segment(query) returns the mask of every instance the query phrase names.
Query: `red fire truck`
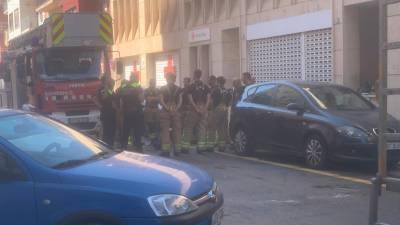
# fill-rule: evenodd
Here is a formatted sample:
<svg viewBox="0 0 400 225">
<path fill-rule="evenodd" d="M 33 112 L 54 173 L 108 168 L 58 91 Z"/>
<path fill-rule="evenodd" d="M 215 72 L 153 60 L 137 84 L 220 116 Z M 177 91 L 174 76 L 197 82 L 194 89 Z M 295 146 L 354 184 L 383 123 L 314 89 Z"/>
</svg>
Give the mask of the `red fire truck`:
<svg viewBox="0 0 400 225">
<path fill-rule="evenodd" d="M 110 74 L 108 55 L 109 47 L 112 43 L 112 21 L 110 16 L 105 13 L 62 13 L 52 15 L 43 25 L 10 41 L 10 46 L 8 56 L 11 86 L 13 91 L 13 108 L 21 108 L 27 105 L 40 112 L 84 131 L 90 132 L 94 130 L 99 120 L 99 111 L 93 100 L 101 84 L 102 76 Z"/>
</svg>

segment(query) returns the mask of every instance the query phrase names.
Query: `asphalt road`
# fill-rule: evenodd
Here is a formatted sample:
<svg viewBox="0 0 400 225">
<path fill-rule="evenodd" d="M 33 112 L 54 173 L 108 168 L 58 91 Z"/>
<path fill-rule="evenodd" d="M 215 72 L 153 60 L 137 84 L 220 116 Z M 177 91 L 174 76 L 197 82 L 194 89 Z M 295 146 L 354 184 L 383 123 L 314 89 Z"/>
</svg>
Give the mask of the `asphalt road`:
<svg viewBox="0 0 400 225">
<path fill-rule="evenodd" d="M 225 198 L 225 214 L 223 225 L 364 225 L 368 225 L 368 213 L 369 191 L 368 178 L 372 177 L 374 173 L 372 169 L 363 166 L 347 165 L 334 166 L 323 172 L 308 169 L 304 167 L 301 160 L 284 156 L 280 156 L 265 154 L 258 154 L 256 158 L 241 158 L 227 154 L 207 153 L 200 155 L 193 153 L 189 155 L 179 156 L 179 159 L 200 167 L 208 171 L 216 180 L 224 192 Z M 383 222 L 393 225 L 400 224 L 400 194 L 383 192 L 380 203 L 380 217 Z"/>
</svg>

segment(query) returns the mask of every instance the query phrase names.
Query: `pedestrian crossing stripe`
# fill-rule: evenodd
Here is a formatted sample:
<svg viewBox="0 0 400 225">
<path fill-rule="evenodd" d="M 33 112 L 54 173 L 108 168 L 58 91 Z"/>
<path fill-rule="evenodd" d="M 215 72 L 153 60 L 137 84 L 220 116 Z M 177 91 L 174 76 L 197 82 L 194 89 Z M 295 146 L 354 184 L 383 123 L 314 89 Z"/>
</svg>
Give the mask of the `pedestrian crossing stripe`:
<svg viewBox="0 0 400 225">
<path fill-rule="evenodd" d="M 111 45 L 112 43 L 113 45 L 113 39 L 112 20 L 111 16 L 107 13 L 101 13 L 99 16 L 99 23 L 100 29 L 99 33 L 104 42 Z"/>
<path fill-rule="evenodd" d="M 52 41 L 54 45 L 57 45 L 63 41 L 65 37 L 64 27 L 65 25 L 64 20 L 64 16 L 61 14 L 55 14 L 51 16 L 52 24 Z"/>
</svg>

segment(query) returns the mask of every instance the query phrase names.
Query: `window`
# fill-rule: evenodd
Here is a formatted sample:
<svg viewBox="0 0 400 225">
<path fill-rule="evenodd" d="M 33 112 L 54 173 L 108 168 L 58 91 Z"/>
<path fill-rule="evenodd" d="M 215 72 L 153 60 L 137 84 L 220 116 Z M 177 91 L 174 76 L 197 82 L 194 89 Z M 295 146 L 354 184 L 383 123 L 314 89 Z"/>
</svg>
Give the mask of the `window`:
<svg viewBox="0 0 400 225">
<path fill-rule="evenodd" d="M 364 110 L 372 110 L 376 108 L 373 105 L 367 101 L 350 89 L 348 88 L 337 86 L 304 86 L 303 90 L 307 92 L 311 97 L 322 109 L 329 110 L 333 110 L 344 111 L 353 110 L 357 111 Z"/>
<path fill-rule="evenodd" d="M 21 169 L 13 159 L 7 155 L 4 151 L 0 150 L 0 181 L 3 180 L 19 180 L 24 178 L 23 173 Z"/>
<path fill-rule="evenodd" d="M 284 85 L 278 87 L 276 95 L 276 106 L 279 107 L 286 108 L 288 104 L 295 103 L 301 106 L 304 106 L 305 103 L 304 98 L 301 94 L 292 88 Z"/>
<path fill-rule="evenodd" d="M 257 104 L 268 105 L 272 105 L 274 93 L 275 93 L 275 87 L 277 86 L 270 84 L 272 85 L 264 85 L 260 86 L 254 94 L 250 96 L 250 102 L 256 103 Z"/>
<path fill-rule="evenodd" d="M 8 16 L 8 23 L 9 31 L 12 32 L 14 31 L 14 18 L 13 13 L 10 13 Z"/>
<path fill-rule="evenodd" d="M 14 29 L 16 30 L 20 28 L 20 11 L 19 9 L 15 9 L 13 15 L 14 13 Z"/>
</svg>

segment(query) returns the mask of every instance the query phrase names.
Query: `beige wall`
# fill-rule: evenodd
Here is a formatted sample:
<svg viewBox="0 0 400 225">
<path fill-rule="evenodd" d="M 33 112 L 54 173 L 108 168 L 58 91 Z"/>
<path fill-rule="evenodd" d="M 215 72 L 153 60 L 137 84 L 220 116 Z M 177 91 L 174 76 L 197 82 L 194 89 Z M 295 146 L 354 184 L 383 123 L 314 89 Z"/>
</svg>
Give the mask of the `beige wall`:
<svg viewBox="0 0 400 225">
<path fill-rule="evenodd" d="M 147 69 L 146 73 L 142 73 L 143 81 L 147 81 L 147 78 L 154 75 L 149 72 L 154 63 L 146 56 L 159 53 L 175 51 L 180 53 L 180 70 L 181 76 L 190 76 L 195 64 L 204 67 L 205 56 L 201 54 L 201 49 L 206 49 L 202 45 L 209 45 L 209 54 L 208 73 L 218 76 L 226 76 L 229 81 L 239 77 L 241 73 L 247 70 L 247 52 L 246 27 L 251 24 L 284 18 L 332 8 L 332 0 L 113 0 L 111 4 L 111 11 L 114 15 L 115 50 L 121 52 L 121 57 L 140 56 L 146 59 Z M 190 43 L 187 33 L 200 28 L 209 28 L 211 32 L 210 40 Z M 197 57 L 193 55 L 193 49 L 197 46 Z M 192 61 L 197 58 L 197 62 Z"/>
<path fill-rule="evenodd" d="M 333 50 L 334 78 L 336 82 L 356 89 L 360 87 L 361 66 L 366 64 L 359 52 L 365 52 L 361 49 L 360 38 L 360 7 L 375 1 L 373 0 L 113 0 L 111 6 L 111 12 L 114 12 L 115 36 L 116 43 L 113 49 L 120 52 L 122 58 L 127 58 L 135 56 L 140 58 L 142 68 L 142 81 L 147 84 L 148 78 L 154 76 L 154 56 L 160 53 L 174 52 L 179 55 L 179 70 L 182 78 L 190 75 L 194 68 L 199 67 L 205 70 L 205 74 L 223 75 L 227 77 L 229 81 L 238 77 L 243 72 L 247 70 L 247 50 L 246 31 L 248 25 L 285 18 L 328 9 L 332 9 L 334 43 Z M 389 52 L 389 87 L 400 87 L 400 50 Z M 400 41 L 400 5 L 389 8 L 389 40 L 394 41 Z M 211 35 L 210 40 L 190 43 L 188 37 L 188 32 L 203 28 L 209 28 Z M 400 101 L 399 97 L 391 97 L 389 101 L 390 112 L 400 118 L 400 110 L 397 110 Z M 203 51 L 208 48 L 209 62 L 205 63 L 207 56 Z"/>
<path fill-rule="evenodd" d="M 400 49 L 398 50 L 393 50 L 389 52 L 388 57 L 388 75 L 389 73 L 388 86 L 391 88 L 400 88 Z M 389 7 L 388 14 L 388 42 L 400 42 L 400 3 Z M 390 96 L 389 99 L 389 111 L 398 118 L 400 118 L 400 96 Z"/>
</svg>

